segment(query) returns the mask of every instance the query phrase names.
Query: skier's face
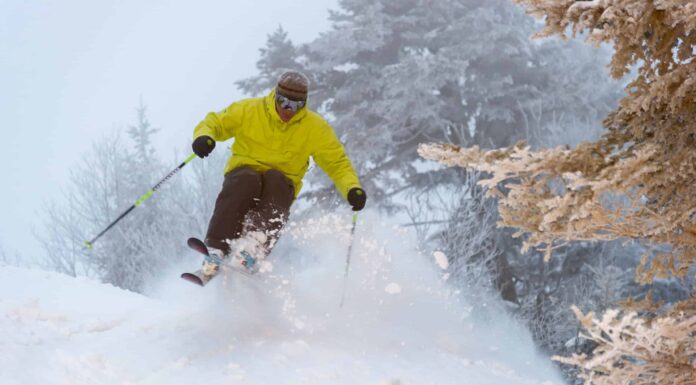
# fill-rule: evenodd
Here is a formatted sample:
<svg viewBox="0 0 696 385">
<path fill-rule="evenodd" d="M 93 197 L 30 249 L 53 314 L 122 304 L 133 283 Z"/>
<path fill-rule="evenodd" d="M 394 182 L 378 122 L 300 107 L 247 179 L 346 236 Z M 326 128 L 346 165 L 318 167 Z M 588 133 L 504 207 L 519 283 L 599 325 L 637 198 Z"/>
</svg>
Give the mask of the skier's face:
<svg viewBox="0 0 696 385">
<path fill-rule="evenodd" d="M 276 104 L 275 102 L 276 110 L 280 117 L 284 122 L 288 122 L 300 109 L 304 107 L 305 101 L 301 100 L 299 101 L 290 99 L 278 93 L 276 95 Z"/>
<path fill-rule="evenodd" d="M 291 120 L 292 118 L 296 113 L 296 111 L 293 111 L 289 109 L 285 109 L 280 106 L 276 101 L 276 112 L 277 110 L 279 116 L 283 122 L 287 122 Z"/>
</svg>

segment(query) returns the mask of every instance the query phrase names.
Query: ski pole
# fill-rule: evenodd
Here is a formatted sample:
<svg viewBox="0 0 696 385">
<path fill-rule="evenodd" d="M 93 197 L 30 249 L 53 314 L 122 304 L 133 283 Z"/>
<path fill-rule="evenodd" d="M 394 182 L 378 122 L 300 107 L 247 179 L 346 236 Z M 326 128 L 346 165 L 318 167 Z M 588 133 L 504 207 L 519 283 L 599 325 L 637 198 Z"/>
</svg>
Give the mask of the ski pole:
<svg viewBox="0 0 696 385">
<path fill-rule="evenodd" d="M 358 217 L 358 211 L 354 211 L 352 218 L 352 224 L 350 236 L 350 241 L 347 254 L 343 288 L 341 299 L 339 307 L 343 308 L 342 307 L 344 303 L 346 291 L 347 280 L 350 266 L 351 254 L 355 236 L 354 235 L 357 221 Z"/>
<path fill-rule="evenodd" d="M 85 241 L 84 245 L 86 248 L 91 250 L 93 247 L 93 243 L 114 226 L 134 209 L 142 204 L 146 200 L 168 180 L 181 170 L 184 166 L 192 161 L 196 156 L 195 154 L 191 154 L 186 160 L 168 174 L 159 182 L 147 192 L 140 197 L 139 199 L 95 237 L 89 241 Z"/>
</svg>

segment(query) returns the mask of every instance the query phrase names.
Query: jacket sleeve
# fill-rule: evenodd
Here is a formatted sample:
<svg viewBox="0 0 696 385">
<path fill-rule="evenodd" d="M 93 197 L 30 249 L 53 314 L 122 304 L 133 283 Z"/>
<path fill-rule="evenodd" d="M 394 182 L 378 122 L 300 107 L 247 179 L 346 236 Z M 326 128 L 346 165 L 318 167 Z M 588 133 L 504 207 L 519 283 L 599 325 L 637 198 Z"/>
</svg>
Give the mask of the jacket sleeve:
<svg viewBox="0 0 696 385">
<path fill-rule="evenodd" d="M 360 182 L 350 160 L 346 154 L 345 149 L 336 136 L 332 128 L 325 122 L 319 130 L 315 148 L 311 155 L 316 163 L 332 180 L 343 197 L 347 200 L 348 191 L 355 187 L 361 187 Z"/>
<path fill-rule="evenodd" d="M 193 137 L 196 138 L 205 135 L 209 136 L 216 141 L 224 141 L 235 136 L 238 129 L 242 124 L 244 111 L 242 103 L 237 102 L 232 104 L 225 109 L 219 112 L 211 112 L 195 127 Z"/>
</svg>

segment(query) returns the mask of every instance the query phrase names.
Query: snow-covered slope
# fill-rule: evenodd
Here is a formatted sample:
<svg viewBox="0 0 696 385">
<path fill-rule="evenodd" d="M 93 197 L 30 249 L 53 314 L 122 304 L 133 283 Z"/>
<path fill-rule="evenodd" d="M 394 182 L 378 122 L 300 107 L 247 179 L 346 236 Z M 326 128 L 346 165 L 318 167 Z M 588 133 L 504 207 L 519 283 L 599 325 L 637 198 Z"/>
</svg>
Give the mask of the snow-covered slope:
<svg viewBox="0 0 696 385">
<path fill-rule="evenodd" d="M 531 341 L 523 329 L 504 317 L 476 314 L 443 283 L 442 272 L 433 258 L 417 254 L 408 241 L 410 235 L 368 218 L 360 222 L 344 307 L 339 308 L 348 235 L 348 223 L 337 216 L 324 216 L 308 223 L 294 224 L 271 258 L 273 271 L 251 279 L 230 272 L 202 289 L 177 278 L 180 271 L 198 266 L 198 257 L 191 253 L 191 262 L 168 271 L 147 297 L 89 280 L 42 271 L 0 266 L 0 371 L 2 384 L 168 384 L 486 384 L 562 384 L 550 362 L 535 355 Z"/>
</svg>

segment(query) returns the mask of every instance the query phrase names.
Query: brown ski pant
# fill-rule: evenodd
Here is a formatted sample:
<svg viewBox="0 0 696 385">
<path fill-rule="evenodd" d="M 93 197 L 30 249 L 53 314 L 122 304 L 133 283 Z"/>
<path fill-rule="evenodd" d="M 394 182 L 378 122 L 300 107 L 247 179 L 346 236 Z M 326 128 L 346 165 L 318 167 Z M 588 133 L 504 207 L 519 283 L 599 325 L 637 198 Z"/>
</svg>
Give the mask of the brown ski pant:
<svg viewBox="0 0 696 385">
<path fill-rule="evenodd" d="M 243 166 L 232 170 L 225 175 L 222 189 L 217 198 L 213 214 L 209 224 L 205 242 L 207 246 L 218 248 L 227 254 L 231 250 L 228 241 L 239 238 L 248 231 L 264 231 L 267 237 L 266 248 L 268 253 L 277 240 L 281 229 L 287 220 L 290 207 L 295 197 L 294 183 L 280 171 L 272 169 L 264 173 L 260 173 L 249 167 Z"/>
</svg>

